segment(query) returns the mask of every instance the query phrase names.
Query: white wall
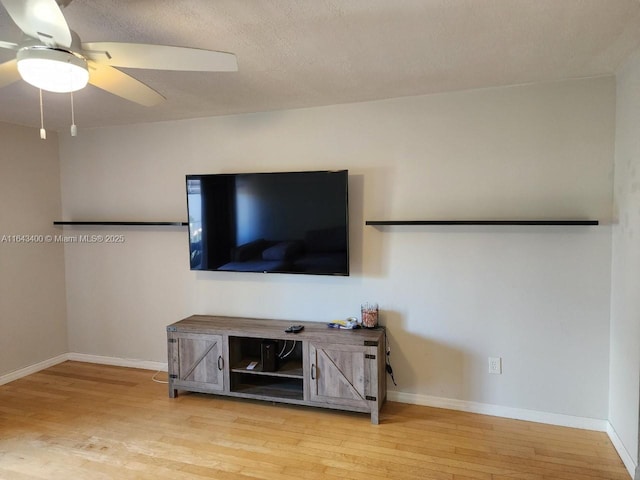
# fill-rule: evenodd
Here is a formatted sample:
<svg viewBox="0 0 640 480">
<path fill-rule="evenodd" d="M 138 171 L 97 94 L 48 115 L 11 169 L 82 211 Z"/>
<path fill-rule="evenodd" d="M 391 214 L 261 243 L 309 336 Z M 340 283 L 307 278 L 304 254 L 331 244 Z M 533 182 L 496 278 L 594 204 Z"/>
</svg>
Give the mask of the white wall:
<svg viewBox="0 0 640 480">
<path fill-rule="evenodd" d="M 631 458 L 638 464 L 638 417 L 640 405 L 639 393 L 640 389 L 640 137 L 638 133 L 640 129 L 640 50 L 621 70 L 617 78 L 617 104 L 615 154 L 614 214 L 615 222 L 613 229 L 610 379 L 610 399 L 609 420 Z"/>
<path fill-rule="evenodd" d="M 47 141 L 40 141 L 37 129 L 0 123 L 0 262 L 0 376 L 37 363 L 67 352 L 67 339 L 64 276 L 63 245 L 41 241 L 40 236 L 60 234 L 59 230 L 53 227 L 52 222 L 61 217 L 58 147 L 56 135 L 51 133 Z M 24 239 L 33 243 L 15 242 Z"/>
<path fill-rule="evenodd" d="M 357 314 L 361 301 L 378 301 L 390 333 L 399 391 L 417 396 L 430 395 L 600 419 L 607 418 L 611 238 L 610 227 L 431 227 L 378 229 L 364 226 L 365 219 L 592 218 L 608 222 L 611 214 L 615 92 L 613 77 L 541 85 L 491 89 L 336 106 L 81 131 L 77 138 L 61 138 L 63 213 L 66 220 L 186 220 L 185 173 L 331 169 L 350 169 L 351 276 L 346 278 L 188 271 L 188 239 L 185 229 L 124 229 L 99 231 L 125 234 L 125 244 L 65 246 L 70 350 L 74 352 L 158 361 L 166 360 L 165 325 L 193 313 L 226 314 L 324 322 Z M 503 356 L 504 375 L 487 375 L 487 356 Z M 89 231 L 67 228 L 69 234 Z"/>
</svg>

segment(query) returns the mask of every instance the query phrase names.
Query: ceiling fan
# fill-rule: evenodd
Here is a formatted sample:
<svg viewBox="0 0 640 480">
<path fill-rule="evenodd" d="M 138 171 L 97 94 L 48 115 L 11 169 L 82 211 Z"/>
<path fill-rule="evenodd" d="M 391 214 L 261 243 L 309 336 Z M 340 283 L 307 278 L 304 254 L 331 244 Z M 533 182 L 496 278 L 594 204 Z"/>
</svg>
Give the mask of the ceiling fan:
<svg viewBox="0 0 640 480">
<path fill-rule="evenodd" d="M 0 0 L 9 15 L 24 34 L 22 41 L 17 43 L 0 40 L 0 47 L 16 51 L 16 59 L 0 64 L 0 88 L 21 79 L 42 90 L 54 92 L 72 92 L 84 88 L 88 83 L 113 94 L 145 106 L 156 106 L 165 99 L 162 95 L 143 83 L 114 67 L 183 71 L 223 72 L 237 71 L 238 67 L 235 55 L 231 53 L 200 49 L 162 45 L 106 42 L 81 42 L 79 36 L 69 28 L 60 7 L 68 5 L 72 0 Z"/>
</svg>

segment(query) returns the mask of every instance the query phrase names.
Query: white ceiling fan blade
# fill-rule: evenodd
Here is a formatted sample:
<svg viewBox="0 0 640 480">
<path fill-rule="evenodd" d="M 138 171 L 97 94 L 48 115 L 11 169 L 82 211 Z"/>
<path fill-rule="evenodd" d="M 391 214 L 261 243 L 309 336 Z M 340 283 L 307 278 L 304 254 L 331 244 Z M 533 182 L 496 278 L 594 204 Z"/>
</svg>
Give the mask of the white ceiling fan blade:
<svg viewBox="0 0 640 480">
<path fill-rule="evenodd" d="M 108 92 L 144 106 L 154 106 L 164 101 L 166 99 L 157 92 L 138 80 L 108 65 L 101 65 L 91 61 L 88 62 L 89 72 L 89 83 Z"/>
<path fill-rule="evenodd" d="M 21 79 L 17 67 L 17 62 L 15 59 L 4 63 L 0 64 L 0 87 L 3 87 Z"/>
<path fill-rule="evenodd" d="M 16 24 L 23 32 L 31 37 L 39 39 L 48 46 L 57 46 L 70 47 L 72 42 L 71 32 L 63 15 L 58 5 L 55 0 L 0 0 L 11 17 Z"/>
<path fill-rule="evenodd" d="M 235 55 L 231 53 L 192 48 L 171 46 L 128 43 L 102 42 L 81 43 L 87 57 L 98 63 L 119 67 L 165 70 L 218 72 L 237 71 L 238 67 Z"/>
<path fill-rule="evenodd" d="M 0 41 L 0 48 L 3 48 L 13 50 L 17 50 L 18 46 L 19 45 L 12 42 Z"/>
</svg>

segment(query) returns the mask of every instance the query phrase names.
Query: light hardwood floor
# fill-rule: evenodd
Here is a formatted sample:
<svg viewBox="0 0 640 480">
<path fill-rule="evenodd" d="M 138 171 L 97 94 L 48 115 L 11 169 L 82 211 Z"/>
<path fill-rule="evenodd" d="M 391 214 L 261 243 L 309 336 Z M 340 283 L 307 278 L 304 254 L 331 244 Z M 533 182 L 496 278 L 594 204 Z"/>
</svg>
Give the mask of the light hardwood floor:
<svg viewBox="0 0 640 480">
<path fill-rule="evenodd" d="M 48 480 L 159 479 L 435 479 L 531 480 L 548 479 L 588 480 L 630 478 L 606 434 L 446 410 L 388 402 L 381 411 L 381 425 L 371 425 L 367 415 L 192 394 L 169 400 L 166 385 L 152 382 L 150 371 L 72 362 L 64 363 L 0 387 L 0 480 L 44 479 Z"/>
</svg>

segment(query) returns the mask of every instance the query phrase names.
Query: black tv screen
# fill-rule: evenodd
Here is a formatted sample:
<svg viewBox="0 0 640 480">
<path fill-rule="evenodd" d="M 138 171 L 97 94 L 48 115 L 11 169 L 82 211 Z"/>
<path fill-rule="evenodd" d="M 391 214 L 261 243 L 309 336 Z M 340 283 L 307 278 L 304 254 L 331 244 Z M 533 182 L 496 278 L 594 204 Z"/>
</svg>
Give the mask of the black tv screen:
<svg viewBox="0 0 640 480">
<path fill-rule="evenodd" d="M 190 265 L 192 270 L 333 275 L 349 275 L 348 222 L 348 171 L 330 171 L 187 175 L 186 180 L 190 246 Z"/>
</svg>

